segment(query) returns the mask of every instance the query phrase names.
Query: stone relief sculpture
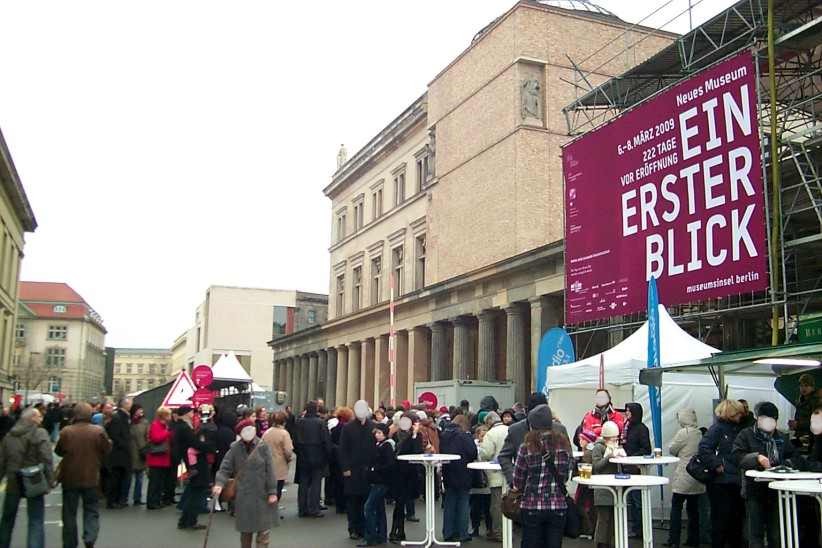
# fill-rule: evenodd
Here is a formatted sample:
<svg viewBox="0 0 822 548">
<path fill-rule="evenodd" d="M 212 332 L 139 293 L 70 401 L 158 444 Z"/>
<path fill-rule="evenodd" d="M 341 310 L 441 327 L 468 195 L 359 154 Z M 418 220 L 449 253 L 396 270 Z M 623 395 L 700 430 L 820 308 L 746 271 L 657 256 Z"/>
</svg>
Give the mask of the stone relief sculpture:
<svg viewBox="0 0 822 548">
<path fill-rule="evenodd" d="M 344 144 L 341 144 L 337 156 L 337 168 L 340 169 L 347 161 L 347 150 Z"/>
<path fill-rule="evenodd" d="M 541 95 L 541 87 L 537 79 L 527 79 L 523 81 L 521 91 L 521 115 L 523 119 L 532 118 L 542 120 Z"/>
<path fill-rule="evenodd" d="M 435 175 L 436 155 L 436 128 L 431 128 L 428 133 L 429 139 L 428 146 L 427 144 L 429 158 L 428 167 L 428 179 L 432 179 Z"/>
</svg>

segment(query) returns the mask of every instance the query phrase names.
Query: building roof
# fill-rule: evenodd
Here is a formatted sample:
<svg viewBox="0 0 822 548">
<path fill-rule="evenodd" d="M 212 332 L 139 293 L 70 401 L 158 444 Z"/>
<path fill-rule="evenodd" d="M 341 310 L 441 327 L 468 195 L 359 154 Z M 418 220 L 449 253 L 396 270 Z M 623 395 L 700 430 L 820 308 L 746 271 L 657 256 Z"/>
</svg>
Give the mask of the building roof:
<svg viewBox="0 0 822 548">
<path fill-rule="evenodd" d="M 145 354 L 166 355 L 170 355 L 171 353 L 170 349 L 147 348 L 115 348 L 115 355 L 136 354 Z"/>
<path fill-rule="evenodd" d="M 37 228 L 37 223 L 33 211 L 21 182 L 15 166 L 1 130 L 0 131 L 0 183 L 10 199 L 14 211 L 19 219 L 24 231 L 32 232 Z"/>
<path fill-rule="evenodd" d="M 48 319 L 72 319 L 87 320 L 95 324 L 105 333 L 102 317 L 72 288 L 68 284 L 60 282 L 40 282 L 20 281 L 19 286 L 19 301 L 25 304 L 37 318 Z M 55 305 L 65 305 L 65 310 L 55 310 Z"/>
</svg>

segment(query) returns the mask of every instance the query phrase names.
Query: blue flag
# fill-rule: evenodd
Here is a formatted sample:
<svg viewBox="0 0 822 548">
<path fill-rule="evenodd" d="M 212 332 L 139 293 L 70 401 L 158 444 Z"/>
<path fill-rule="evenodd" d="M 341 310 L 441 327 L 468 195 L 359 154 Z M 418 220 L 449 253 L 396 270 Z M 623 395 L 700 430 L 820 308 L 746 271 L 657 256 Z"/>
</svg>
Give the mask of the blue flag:
<svg viewBox="0 0 822 548">
<path fill-rule="evenodd" d="M 575 361 L 575 355 L 572 340 L 564 328 L 555 327 L 546 332 L 541 340 L 538 353 L 537 376 L 537 390 L 547 395 L 548 393 L 548 376 L 547 371 L 548 367 L 570 363 Z"/>
<path fill-rule="evenodd" d="M 660 367 L 661 363 L 660 347 L 659 302 L 656 279 L 653 277 L 649 280 L 648 291 L 648 333 L 647 368 Z M 662 447 L 661 387 L 649 386 L 649 396 L 655 447 Z"/>
</svg>

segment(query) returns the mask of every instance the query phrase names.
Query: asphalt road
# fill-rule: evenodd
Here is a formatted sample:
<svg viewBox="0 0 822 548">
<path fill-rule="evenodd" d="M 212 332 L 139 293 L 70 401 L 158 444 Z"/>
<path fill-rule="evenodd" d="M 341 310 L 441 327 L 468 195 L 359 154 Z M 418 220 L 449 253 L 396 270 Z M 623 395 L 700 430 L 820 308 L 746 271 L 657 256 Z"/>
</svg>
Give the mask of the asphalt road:
<svg viewBox="0 0 822 548">
<path fill-rule="evenodd" d="M 176 528 L 179 513 L 172 507 L 161 510 L 147 511 L 144 506 L 127 508 L 120 510 L 107 510 L 103 501 L 101 512 L 101 530 L 96 548 L 202 548 L 205 536 L 205 531 L 181 531 Z M 302 519 L 297 517 L 296 500 L 296 486 L 288 485 L 282 501 L 285 508 L 281 513 L 282 518 L 272 532 L 270 548 L 353 548 L 357 543 L 348 539 L 345 516 L 335 514 L 331 508 L 322 519 Z M 61 494 L 59 488 L 46 496 L 46 547 L 62 547 Z M 234 529 L 233 519 L 226 513 L 216 513 L 213 517 L 208 546 L 214 548 L 239 547 L 239 535 Z M 25 548 L 26 519 L 22 502 L 13 536 L 12 548 Z M 407 523 L 406 530 L 409 540 L 421 538 L 424 534 L 424 523 Z M 481 537 L 466 545 L 470 548 L 501 548 L 501 544 L 488 542 Z M 572 548 L 580 547 L 593 548 L 593 542 L 586 540 L 565 540 L 563 545 Z M 655 530 L 655 545 L 660 546 L 665 539 L 666 532 Z M 422 501 L 417 502 L 417 516 L 424 516 L 424 507 Z M 207 523 L 208 516 L 203 514 L 200 519 L 200 523 Z M 391 511 L 390 505 L 387 510 L 390 529 Z M 639 541 L 632 541 L 632 546 L 640 546 Z M 519 547 L 519 541 L 515 537 L 515 546 Z M 441 523 L 441 512 L 437 524 Z M 438 526 L 438 537 L 442 529 Z"/>
</svg>

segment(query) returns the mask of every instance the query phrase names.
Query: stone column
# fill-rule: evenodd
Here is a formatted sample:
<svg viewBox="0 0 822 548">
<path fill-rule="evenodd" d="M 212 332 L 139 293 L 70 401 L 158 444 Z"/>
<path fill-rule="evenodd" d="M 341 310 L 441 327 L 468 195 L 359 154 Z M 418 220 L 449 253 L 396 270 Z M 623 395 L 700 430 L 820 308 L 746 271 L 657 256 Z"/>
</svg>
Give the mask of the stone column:
<svg viewBox="0 0 822 548">
<path fill-rule="evenodd" d="M 449 376 L 447 369 L 447 352 L 446 327 L 443 322 L 435 322 L 430 325 L 431 333 L 431 381 L 447 380 Z"/>
<path fill-rule="evenodd" d="M 280 366 L 279 374 L 278 391 L 287 391 L 288 381 L 288 361 L 289 360 L 285 359 L 280 360 L 281 365 Z"/>
<path fill-rule="evenodd" d="M 505 309 L 507 316 L 506 361 L 506 379 L 515 382 L 515 401 L 525 403 L 530 386 L 526 377 L 525 365 L 524 361 L 525 357 L 525 340 L 523 328 L 523 311 L 520 305 L 513 303 Z"/>
<path fill-rule="evenodd" d="M 372 401 L 375 391 L 375 381 L 374 377 L 375 369 L 375 341 L 372 337 L 362 340 L 361 347 L 361 358 L 360 381 L 359 399 L 363 399 L 367 401 L 371 404 L 373 409 L 377 409 L 377 401 Z"/>
<path fill-rule="evenodd" d="M 479 315 L 478 344 L 478 364 L 477 379 L 484 381 L 491 381 L 496 380 L 495 362 L 496 352 L 495 314 L 493 310 L 484 310 Z"/>
<path fill-rule="evenodd" d="M 408 362 L 407 391 L 406 397 L 411 401 L 415 401 L 414 394 L 414 386 L 416 382 L 424 382 L 432 380 L 431 359 L 431 355 L 432 345 L 429 339 L 429 330 L 424 327 L 416 327 L 408 331 L 408 345 L 407 358 Z M 404 397 L 397 397 L 401 400 Z"/>
<path fill-rule="evenodd" d="M 327 358 L 327 375 L 325 378 L 325 396 L 326 406 L 329 410 L 336 406 L 337 363 L 337 352 L 335 348 L 330 348 L 325 351 Z"/>
<path fill-rule="evenodd" d="M 276 392 L 279 388 L 278 383 L 278 375 L 280 368 L 280 360 L 274 359 L 272 363 L 272 391 Z"/>
<path fill-rule="evenodd" d="M 358 340 L 348 344 L 348 367 L 347 376 L 346 405 L 353 405 L 359 399 L 360 385 L 361 353 L 361 344 Z"/>
<path fill-rule="evenodd" d="M 347 398 L 347 382 L 348 360 L 348 347 L 345 345 L 340 345 L 337 349 L 337 367 L 335 389 L 335 406 L 344 406 L 348 405 Z"/>
<path fill-rule="evenodd" d="M 293 408 L 294 396 L 294 363 L 293 358 L 287 358 L 286 361 L 287 366 L 286 369 L 286 379 L 285 390 L 287 393 L 287 400 L 288 404 Z"/>
<path fill-rule="evenodd" d="M 303 409 L 309 398 L 309 355 L 301 355 L 301 379 L 300 386 L 301 390 L 300 409 Z"/>
<path fill-rule="evenodd" d="M 542 337 L 549 328 L 562 325 L 564 314 L 563 308 L 564 304 L 561 298 L 549 296 L 529 298 L 531 319 L 531 347 L 530 351 L 531 359 L 531 382 L 536 392 L 542 388 L 536 386 L 537 366 L 538 362 L 539 346 Z"/>
<path fill-rule="evenodd" d="M 382 335 L 374 338 L 374 359 L 373 382 L 373 388 L 372 393 L 368 395 L 369 400 L 374 402 L 375 406 L 379 404 L 380 401 L 384 401 L 388 406 L 388 400 L 390 396 L 390 374 L 389 351 L 389 335 Z"/>
<path fill-rule="evenodd" d="M 457 317 L 452 322 L 454 326 L 453 364 L 452 379 L 468 379 L 471 377 L 472 363 L 472 350 L 470 336 L 470 322 L 468 318 L 464 317 Z"/>
<path fill-rule="evenodd" d="M 293 358 L 294 375 L 293 382 L 293 395 L 291 399 L 295 414 L 299 413 L 301 403 L 302 385 L 302 369 L 301 356 L 298 355 Z"/>
<path fill-rule="evenodd" d="M 318 357 L 317 353 L 311 353 L 309 356 L 309 365 L 308 388 L 306 402 L 317 399 L 318 393 Z"/>
<path fill-rule="evenodd" d="M 327 351 L 324 349 L 318 351 L 318 367 L 316 391 L 315 398 L 325 400 L 327 380 L 328 375 L 327 368 Z M 329 404 L 326 400 L 326 406 Z"/>
<path fill-rule="evenodd" d="M 413 394 L 409 394 L 409 391 L 413 391 L 413 381 L 409 389 L 408 383 L 409 377 L 409 338 L 408 331 L 403 330 L 396 333 L 395 363 L 396 363 L 396 404 L 407 398 L 413 400 Z M 387 397 L 390 398 L 390 386 Z"/>
</svg>

